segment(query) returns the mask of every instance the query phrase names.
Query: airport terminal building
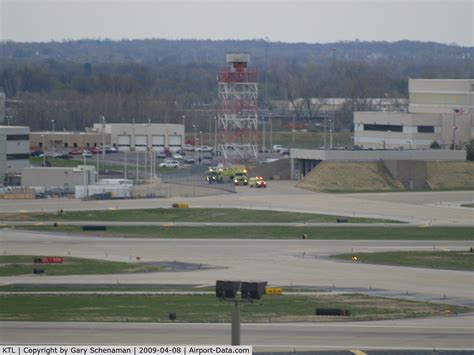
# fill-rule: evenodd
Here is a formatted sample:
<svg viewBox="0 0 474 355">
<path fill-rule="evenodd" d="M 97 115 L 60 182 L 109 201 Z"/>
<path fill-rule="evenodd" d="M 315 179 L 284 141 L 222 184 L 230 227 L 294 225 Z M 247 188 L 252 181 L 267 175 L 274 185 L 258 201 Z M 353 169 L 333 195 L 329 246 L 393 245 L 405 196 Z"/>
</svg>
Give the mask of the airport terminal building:
<svg viewBox="0 0 474 355">
<path fill-rule="evenodd" d="M 474 136 L 474 79 L 409 79 L 409 112 L 354 112 L 354 144 L 364 148 L 383 149 L 428 149 L 434 141 L 442 148 L 449 149 L 453 144 L 458 148 L 463 148 Z"/>
</svg>

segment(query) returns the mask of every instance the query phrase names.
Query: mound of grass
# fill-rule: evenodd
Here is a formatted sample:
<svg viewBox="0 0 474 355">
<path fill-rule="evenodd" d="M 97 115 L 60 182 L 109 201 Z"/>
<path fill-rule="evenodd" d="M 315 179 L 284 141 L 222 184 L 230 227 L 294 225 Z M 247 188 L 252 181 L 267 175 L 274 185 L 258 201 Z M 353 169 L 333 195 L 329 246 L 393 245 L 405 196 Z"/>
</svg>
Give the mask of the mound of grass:
<svg viewBox="0 0 474 355">
<path fill-rule="evenodd" d="M 232 307 L 230 303 L 220 301 L 213 295 L 53 295 L 5 295 L 0 295 L 0 321 L 104 321 L 119 322 L 123 321 L 140 322 L 167 322 L 169 313 L 176 312 L 178 321 L 187 322 L 229 322 Z M 456 313 L 469 312 L 470 308 L 438 304 L 408 301 L 353 294 L 352 295 L 286 296 L 266 296 L 261 300 L 241 306 L 241 318 L 243 322 L 292 322 L 303 321 L 307 322 L 335 320 L 371 320 L 442 315 Z M 315 317 L 315 308 L 342 308 L 351 310 L 351 317 Z"/>
<path fill-rule="evenodd" d="M 451 189 L 474 190 L 474 162 L 470 161 L 460 162 L 456 161 L 450 162 L 438 162 L 427 162 L 427 177 L 429 184 L 433 190 L 449 190 Z"/>
<path fill-rule="evenodd" d="M 64 263 L 59 264 L 35 264 L 33 259 L 41 256 L 28 256 L 6 255 L 0 255 L 0 276 L 9 276 L 27 274 L 32 274 L 34 268 L 43 268 L 45 272 L 39 275 L 68 275 L 103 274 L 133 273 L 162 271 L 164 268 L 160 266 L 146 265 L 138 263 L 132 263 L 99 260 L 71 257 L 64 257 Z"/>
<path fill-rule="evenodd" d="M 357 257 L 359 262 L 375 264 L 396 265 L 429 268 L 443 269 L 466 270 L 474 271 L 474 253 L 467 251 L 420 251 L 398 252 L 363 253 L 361 253 L 334 255 L 333 257 L 345 260 L 352 260 L 353 255 Z"/>
<path fill-rule="evenodd" d="M 297 186 L 301 188 L 313 191 L 328 192 L 356 192 L 379 191 L 402 191 L 404 188 L 401 183 L 391 177 L 383 163 L 377 162 L 339 162 L 323 161 L 299 182 Z"/>
</svg>

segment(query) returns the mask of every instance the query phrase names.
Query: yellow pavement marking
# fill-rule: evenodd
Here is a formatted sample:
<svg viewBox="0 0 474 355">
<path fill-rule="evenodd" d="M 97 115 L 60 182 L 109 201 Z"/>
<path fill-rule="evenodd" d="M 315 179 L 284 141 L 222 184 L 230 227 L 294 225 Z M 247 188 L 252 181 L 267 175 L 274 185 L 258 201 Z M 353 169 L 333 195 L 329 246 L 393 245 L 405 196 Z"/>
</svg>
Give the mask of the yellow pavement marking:
<svg viewBox="0 0 474 355">
<path fill-rule="evenodd" d="M 306 225 L 304 224 L 297 224 L 296 227 L 303 227 Z"/>
<path fill-rule="evenodd" d="M 117 210 L 117 208 L 113 207 L 109 207 L 108 210 Z"/>
<path fill-rule="evenodd" d="M 26 210 L 21 210 L 18 212 L 23 213 L 27 213 L 30 211 Z"/>
<path fill-rule="evenodd" d="M 417 227 L 422 228 L 427 228 L 431 226 L 427 224 L 423 224 L 425 225 L 420 225 Z"/>
<path fill-rule="evenodd" d="M 168 224 L 164 224 L 161 226 L 166 227 L 171 227 L 175 225 L 172 223 L 166 223 Z"/>
<path fill-rule="evenodd" d="M 34 226 L 42 226 L 46 224 L 43 222 L 37 222 L 39 223 L 35 223 Z"/>
<path fill-rule="evenodd" d="M 356 349 L 351 349 L 350 352 L 354 353 L 352 354 L 361 355 L 366 355 L 366 353 L 360 350 Z"/>
</svg>

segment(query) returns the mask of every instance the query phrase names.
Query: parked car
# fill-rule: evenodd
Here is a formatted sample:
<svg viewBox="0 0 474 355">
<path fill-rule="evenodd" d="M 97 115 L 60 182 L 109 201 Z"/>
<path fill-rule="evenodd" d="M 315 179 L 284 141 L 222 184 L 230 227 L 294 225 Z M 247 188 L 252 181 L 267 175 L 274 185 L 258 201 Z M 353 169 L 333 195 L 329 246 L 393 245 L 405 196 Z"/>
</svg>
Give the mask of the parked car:
<svg viewBox="0 0 474 355">
<path fill-rule="evenodd" d="M 86 150 L 85 149 L 82 153 L 82 156 L 87 158 L 91 158 L 92 157 L 92 153 L 90 151 Z"/>
<path fill-rule="evenodd" d="M 43 151 L 41 150 L 35 150 L 30 152 L 30 156 L 35 157 L 43 156 Z"/>
<path fill-rule="evenodd" d="M 164 151 L 163 152 L 159 152 L 157 155 L 157 158 L 164 159 L 162 158 L 166 158 L 166 155 Z"/>
<path fill-rule="evenodd" d="M 70 150 L 69 153 L 69 154 L 74 155 L 81 155 L 83 153 L 83 149 L 79 148 L 74 148 Z"/>
<path fill-rule="evenodd" d="M 195 162 L 195 161 L 194 157 L 188 156 L 184 156 L 183 158 L 183 162 L 187 164 L 194 164 Z"/>
<path fill-rule="evenodd" d="M 204 145 L 200 147 L 196 147 L 195 151 L 198 152 L 212 152 L 213 150 L 213 148 L 206 145 Z"/>
<path fill-rule="evenodd" d="M 72 155 L 65 153 L 63 154 L 59 154 L 61 155 L 57 156 L 57 158 L 64 159 L 71 159 L 72 157 Z"/>
<path fill-rule="evenodd" d="M 183 158 L 184 157 L 180 154 L 178 153 L 174 153 L 176 154 L 173 154 L 172 158 L 176 160 L 182 160 Z"/>
<path fill-rule="evenodd" d="M 106 153 L 114 153 L 118 151 L 116 147 L 110 146 L 106 146 L 105 149 L 106 149 Z"/>
<path fill-rule="evenodd" d="M 186 151 L 194 151 L 195 149 L 193 145 L 189 144 L 185 144 L 183 148 Z"/>
<path fill-rule="evenodd" d="M 179 166 L 179 162 L 176 160 L 171 160 L 173 161 L 168 161 L 160 163 L 159 166 L 160 167 L 174 168 L 178 168 Z"/>
</svg>

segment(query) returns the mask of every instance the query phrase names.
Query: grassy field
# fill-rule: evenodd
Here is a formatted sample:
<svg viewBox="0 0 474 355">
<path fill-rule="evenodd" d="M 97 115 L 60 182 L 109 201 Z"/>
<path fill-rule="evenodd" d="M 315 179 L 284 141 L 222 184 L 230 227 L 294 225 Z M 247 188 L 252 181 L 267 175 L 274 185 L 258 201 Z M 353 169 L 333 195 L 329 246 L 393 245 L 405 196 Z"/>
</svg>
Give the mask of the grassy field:
<svg viewBox="0 0 474 355">
<path fill-rule="evenodd" d="M 64 257 L 65 261 L 61 264 L 35 264 L 34 261 L 35 256 L 0 255 L 0 276 L 7 276 L 27 274 L 32 274 L 34 268 L 39 267 L 45 270 L 43 275 L 71 275 L 94 274 L 138 273 L 143 272 L 155 272 L 163 270 L 163 267 L 150 265 L 142 265 L 139 263 L 133 263 L 106 261 L 71 257 Z"/>
<path fill-rule="evenodd" d="M 289 131 L 273 131 L 272 140 L 270 138 L 270 132 L 269 125 L 267 122 L 265 137 L 266 147 L 270 149 L 270 144 L 280 144 L 286 147 L 303 148 L 310 148 L 315 149 L 324 145 L 324 132 L 294 132 L 294 134 Z M 333 145 L 335 146 L 339 144 L 347 146 L 351 145 L 353 132 L 333 132 Z M 203 132 L 203 143 L 212 146 L 214 145 L 214 137 L 212 133 L 211 137 L 208 133 Z M 263 144 L 263 132 L 259 131 L 257 139 L 258 142 Z M 186 140 L 194 140 L 194 133 L 186 133 Z M 327 142 L 329 145 L 329 133 L 327 133 Z"/>
<path fill-rule="evenodd" d="M 316 214 L 273 211 L 267 210 L 257 210 L 225 208 L 220 209 L 212 208 L 175 209 L 167 208 L 158 208 L 156 209 L 116 210 L 67 211 L 60 215 L 56 213 L 33 213 L 11 214 L 0 214 L 0 220 L 64 221 L 138 221 L 143 222 L 147 221 L 156 222 L 212 222 L 216 221 L 223 222 L 270 222 L 319 223 L 335 223 L 340 216 L 335 216 Z M 394 221 L 366 218 L 348 217 L 350 223 L 386 223 L 388 222 L 397 223 Z"/>
<path fill-rule="evenodd" d="M 474 162 L 468 161 L 463 162 L 427 162 L 427 175 L 430 186 L 434 190 L 444 190 L 455 189 L 474 190 Z"/>
<path fill-rule="evenodd" d="M 229 322 L 232 307 L 230 303 L 220 301 L 212 295 L 50 295 L 0 295 L 0 321 L 70 321 L 147 322 L 168 322 L 169 312 L 176 312 L 178 322 Z M 352 295 L 286 296 L 266 296 L 261 300 L 248 304 L 244 304 L 241 309 L 241 318 L 243 322 L 292 322 L 303 321 L 307 322 L 335 320 L 371 320 L 444 315 L 455 313 L 469 312 L 470 308 L 438 304 L 389 299 L 353 294 Z M 314 315 L 315 308 L 342 308 L 351 310 L 351 317 L 318 317 Z"/>
<path fill-rule="evenodd" d="M 379 191 L 401 191 L 405 189 L 398 181 L 393 179 L 389 174 L 383 163 L 377 162 L 322 162 L 317 168 L 307 175 L 296 185 L 301 188 L 313 191 L 332 192 L 356 192 Z"/>
<path fill-rule="evenodd" d="M 359 253 L 335 255 L 332 257 L 345 260 L 351 260 L 352 256 L 357 256 L 359 262 L 375 264 L 394 265 L 428 268 L 444 269 L 465 270 L 474 271 L 474 254 L 467 251 L 427 251 L 391 252 L 369 253 Z"/>
<path fill-rule="evenodd" d="M 353 227 L 349 228 L 337 227 L 302 227 L 269 227 L 263 226 L 241 227 L 221 227 L 217 226 L 201 227 L 176 227 L 172 226 L 164 227 L 109 226 L 106 231 L 82 231 L 81 226 L 61 226 L 56 228 L 52 226 L 22 226 L 17 228 L 47 232 L 55 232 L 100 236 L 160 238 L 189 238 L 222 239 L 230 238 L 243 239 L 302 239 L 302 234 L 307 234 L 308 239 L 325 240 L 331 239 L 338 240 L 474 240 L 472 228 L 466 227 L 453 228 L 441 227 L 420 228 L 416 227 L 402 227 L 398 228 L 384 227 Z"/>
</svg>

